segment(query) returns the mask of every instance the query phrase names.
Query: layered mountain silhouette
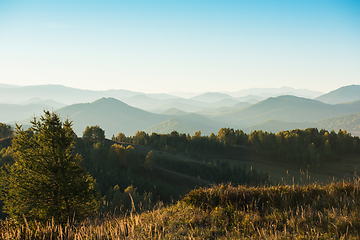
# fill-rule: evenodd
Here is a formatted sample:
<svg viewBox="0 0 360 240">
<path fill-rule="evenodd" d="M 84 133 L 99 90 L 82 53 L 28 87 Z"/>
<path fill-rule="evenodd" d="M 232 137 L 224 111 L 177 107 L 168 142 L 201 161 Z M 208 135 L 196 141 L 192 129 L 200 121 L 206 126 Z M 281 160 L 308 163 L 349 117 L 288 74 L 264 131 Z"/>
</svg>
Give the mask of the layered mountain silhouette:
<svg viewBox="0 0 360 240">
<path fill-rule="evenodd" d="M 240 99 L 223 93 L 205 93 L 189 99 L 182 98 L 167 94 L 147 94 L 123 90 L 95 91 L 75 89 L 56 85 L 47 85 L 23 87 L 7 85 L 0 85 L 0 102 L 12 102 L 0 104 L 1 117 L 0 122 L 17 123 L 28 125 L 31 118 L 42 114 L 44 110 L 56 110 L 64 118 L 69 117 L 73 122 L 76 133 L 81 136 L 86 126 L 100 125 L 106 132 L 107 138 L 122 132 L 128 135 L 133 135 L 137 131 L 143 131 L 165 133 L 169 133 L 175 130 L 181 133 L 193 133 L 200 130 L 204 134 L 216 133 L 222 127 L 229 127 L 246 131 L 261 130 L 275 132 L 297 128 L 317 127 L 332 130 L 345 129 L 354 134 L 359 134 L 360 92 L 360 85 L 354 85 L 343 87 L 314 99 L 299 97 L 291 95 L 285 95 L 259 100 L 262 98 L 255 95 L 247 96 L 254 99 L 255 104 L 250 103 L 250 99 L 245 102 L 240 102 Z M 79 101 L 83 102 L 61 107 L 73 101 Z M 109 95 L 119 97 L 102 97 Z"/>
<path fill-rule="evenodd" d="M 37 85 L 35 86 L 28 86 L 20 87 L 4 88 L 0 86 L 0 102 L 4 103 L 8 103 L 19 104 L 33 98 L 49 99 L 66 104 L 70 104 L 88 102 L 94 101 L 102 97 L 112 97 L 121 99 L 130 97 L 141 94 L 141 93 L 125 90 L 114 90 L 100 91 L 86 90 L 67 87 L 60 85 Z"/>
<path fill-rule="evenodd" d="M 138 131 L 143 131 L 148 130 L 155 125 L 164 123 L 175 116 L 151 113 L 128 105 L 123 102 L 113 98 L 102 98 L 91 103 L 76 104 L 59 109 L 58 111 L 62 117 L 67 117 L 72 120 L 74 129 L 78 135 L 81 135 L 87 126 L 98 125 L 104 129 L 107 136 L 110 137 L 121 132 L 127 135 L 133 135 Z M 183 131 L 186 133 L 196 126 L 198 130 L 203 130 L 204 132 L 217 131 L 221 124 L 200 115 L 194 114 L 185 114 L 187 115 L 176 116 L 184 125 L 180 128 L 176 127 L 167 131 L 170 132 L 174 130 Z M 183 127 L 188 124 L 187 128 Z"/>
<path fill-rule="evenodd" d="M 322 119 L 360 112 L 360 107 L 355 104 L 347 106 L 339 105 L 326 104 L 322 102 L 315 100 L 291 96 L 280 96 L 275 98 L 269 98 L 261 102 L 239 110 L 233 111 L 214 117 L 215 120 L 222 122 L 226 122 L 227 124 L 235 126 L 239 128 L 243 128 L 257 124 L 270 119 L 288 122 L 313 122 Z"/>
</svg>

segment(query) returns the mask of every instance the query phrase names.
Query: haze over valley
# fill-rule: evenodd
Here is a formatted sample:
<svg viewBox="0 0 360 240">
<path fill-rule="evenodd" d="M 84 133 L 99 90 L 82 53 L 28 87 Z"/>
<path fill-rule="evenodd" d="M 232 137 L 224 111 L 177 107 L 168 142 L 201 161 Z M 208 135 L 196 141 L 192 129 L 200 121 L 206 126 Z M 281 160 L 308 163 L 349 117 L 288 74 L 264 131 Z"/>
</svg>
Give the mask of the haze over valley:
<svg viewBox="0 0 360 240">
<path fill-rule="evenodd" d="M 286 130 L 314 127 L 337 131 L 342 128 L 355 135 L 359 135 L 360 91 L 360 85 L 345 86 L 327 93 L 316 92 L 304 89 L 296 89 L 285 87 L 277 89 L 276 88 L 250 89 L 228 93 L 215 92 L 199 93 L 195 96 L 188 98 L 180 97 L 181 93 L 176 96 L 169 93 L 149 94 L 124 90 L 93 91 L 78 89 L 57 85 L 50 85 L 28 86 L 23 87 L 7 85 L 0 85 L 0 111 L 2 112 L 0 122 L 11 124 L 17 123 L 26 126 L 31 118 L 41 115 L 45 109 L 58 112 L 64 118 L 68 117 L 73 122 L 75 131 L 80 137 L 86 126 L 99 125 L 104 129 L 107 137 L 116 136 L 120 131 L 128 136 L 133 135 L 138 131 L 162 133 L 169 133 L 176 131 L 192 135 L 198 130 L 205 135 L 215 134 L 223 127 L 241 129 L 248 133 L 255 130 L 259 130 L 277 133 Z M 307 98 L 303 96 L 312 96 Z"/>
</svg>

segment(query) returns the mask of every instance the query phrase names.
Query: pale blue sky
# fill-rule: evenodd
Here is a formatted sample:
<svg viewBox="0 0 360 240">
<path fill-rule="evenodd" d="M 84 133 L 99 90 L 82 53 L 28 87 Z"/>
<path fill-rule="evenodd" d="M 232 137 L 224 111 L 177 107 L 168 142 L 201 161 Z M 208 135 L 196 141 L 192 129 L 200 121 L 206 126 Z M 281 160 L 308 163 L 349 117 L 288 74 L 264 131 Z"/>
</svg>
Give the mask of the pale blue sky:
<svg viewBox="0 0 360 240">
<path fill-rule="evenodd" d="M 360 1 L 302 0 L 295 1 L 284 0 L 268 1 L 248 0 L 226 1 L 121 1 L 91 1 L 87 0 L 79 1 L 30 1 L 0 0 L 0 83 L 23 85 L 56 84 L 85 89 L 125 89 L 146 92 L 168 92 L 179 91 L 194 92 L 217 91 L 236 91 L 247 88 L 258 87 L 276 87 L 287 86 L 297 88 L 304 88 L 326 92 L 348 84 L 360 84 Z"/>
</svg>

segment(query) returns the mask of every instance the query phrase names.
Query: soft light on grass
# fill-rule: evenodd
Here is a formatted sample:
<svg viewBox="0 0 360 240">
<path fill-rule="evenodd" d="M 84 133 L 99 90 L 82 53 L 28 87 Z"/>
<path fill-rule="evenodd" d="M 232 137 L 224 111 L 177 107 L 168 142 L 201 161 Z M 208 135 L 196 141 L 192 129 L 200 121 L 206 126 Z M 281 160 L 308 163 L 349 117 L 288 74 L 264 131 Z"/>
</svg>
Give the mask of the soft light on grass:
<svg viewBox="0 0 360 240">
<path fill-rule="evenodd" d="M 293 185 L 288 185 L 264 187 L 256 187 L 221 185 L 208 188 L 201 188 L 193 190 L 181 201 L 169 206 L 164 206 L 160 203 L 151 211 L 120 217 L 105 217 L 101 219 L 91 219 L 75 224 L 58 225 L 53 222 L 42 224 L 36 222 L 19 225 L 10 220 L 1 221 L 0 239 L 245 239 L 360 239 L 360 187 L 359 178 L 349 181 L 320 185 L 314 184 L 305 186 Z"/>
</svg>

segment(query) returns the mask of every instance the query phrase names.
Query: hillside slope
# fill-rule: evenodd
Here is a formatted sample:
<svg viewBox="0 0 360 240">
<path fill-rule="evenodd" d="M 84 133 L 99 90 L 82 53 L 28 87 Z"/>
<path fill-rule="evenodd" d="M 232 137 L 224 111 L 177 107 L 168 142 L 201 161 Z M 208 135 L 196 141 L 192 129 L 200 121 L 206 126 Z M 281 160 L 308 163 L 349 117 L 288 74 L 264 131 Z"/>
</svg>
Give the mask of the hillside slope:
<svg viewBox="0 0 360 240">
<path fill-rule="evenodd" d="M 87 126 L 98 125 L 105 130 L 106 135 L 110 138 L 113 134 L 116 135 L 121 131 L 127 135 L 132 135 L 137 131 L 144 130 L 157 123 L 167 120 L 170 117 L 163 115 L 150 113 L 140 109 L 132 107 L 114 98 L 102 98 L 91 103 L 74 104 L 58 110 L 58 111 L 62 117 L 67 117 L 73 121 L 73 127 L 76 133 L 80 136 Z"/>
<path fill-rule="evenodd" d="M 360 108 L 357 104 L 351 105 L 336 105 L 326 104 L 316 100 L 309 99 L 292 96 L 281 96 L 274 98 L 269 98 L 263 101 L 245 108 L 235 111 L 231 111 L 227 113 L 214 117 L 215 120 L 228 123 L 231 126 L 238 128 L 242 128 L 254 125 L 270 119 L 288 122 L 313 122 L 322 119 L 356 113 L 360 112 Z"/>
<path fill-rule="evenodd" d="M 186 131 L 186 133 L 194 133 L 193 128 L 197 131 L 201 130 L 207 133 L 216 132 L 224 125 L 220 123 L 197 114 L 175 115 L 176 116 L 151 113 L 128 105 L 123 102 L 113 98 L 102 98 L 91 103 L 74 104 L 58 110 L 61 117 L 67 117 L 73 121 L 75 131 L 80 137 L 87 126 L 98 125 L 105 130 L 106 135 L 108 138 L 121 132 L 127 135 L 133 135 L 138 131 L 143 131 L 147 130 L 151 132 L 156 131 L 167 132 L 171 132 L 174 130 L 184 130 L 189 129 L 190 132 Z M 182 121 L 175 125 L 173 121 L 167 121 L 174 118 L 181 120 Z M 155 125 L 157 127 L 150 128 Z"/>
<path fill-rule="evenodd" d="M 192 135 L 196 132 L 200 130 L 203 135 L 209 135 L 212 133 L 217 133 L 221 127 L 223 127 L 222 123 L 216 122 L 205 117 L 197 114 L 189 114 L 185 115 L 178 115 L 166 121 L 157 124 L 147 129 L 146 132 L 153 133 L 151 132 L 167 134 L 175 130 L 180 133 L 188 133 Z"/>
<path fill-rule="evenodd" d="M 316 98 L 316 100 L 321 101 L 325 103 L 333 104 L 350 102 L 360 100 L 360 85 L 348 85 L 350 86 L 345 86 L 338 89 L 332 91 L 326 94 L 320 96 Z"/>
<path fill-rule="evenodd" d="M 332 118 L 320 120 L 315 123 L 318 128 L 321 128 L 329 130 L 335 130 L 336 132 L 340 129 L 345 130 L 353 135 L 358 136 L 360 136 L 360 113 L 354 113 L 356 114 L 351 114 L 343 116 Z"/>
</svg>

